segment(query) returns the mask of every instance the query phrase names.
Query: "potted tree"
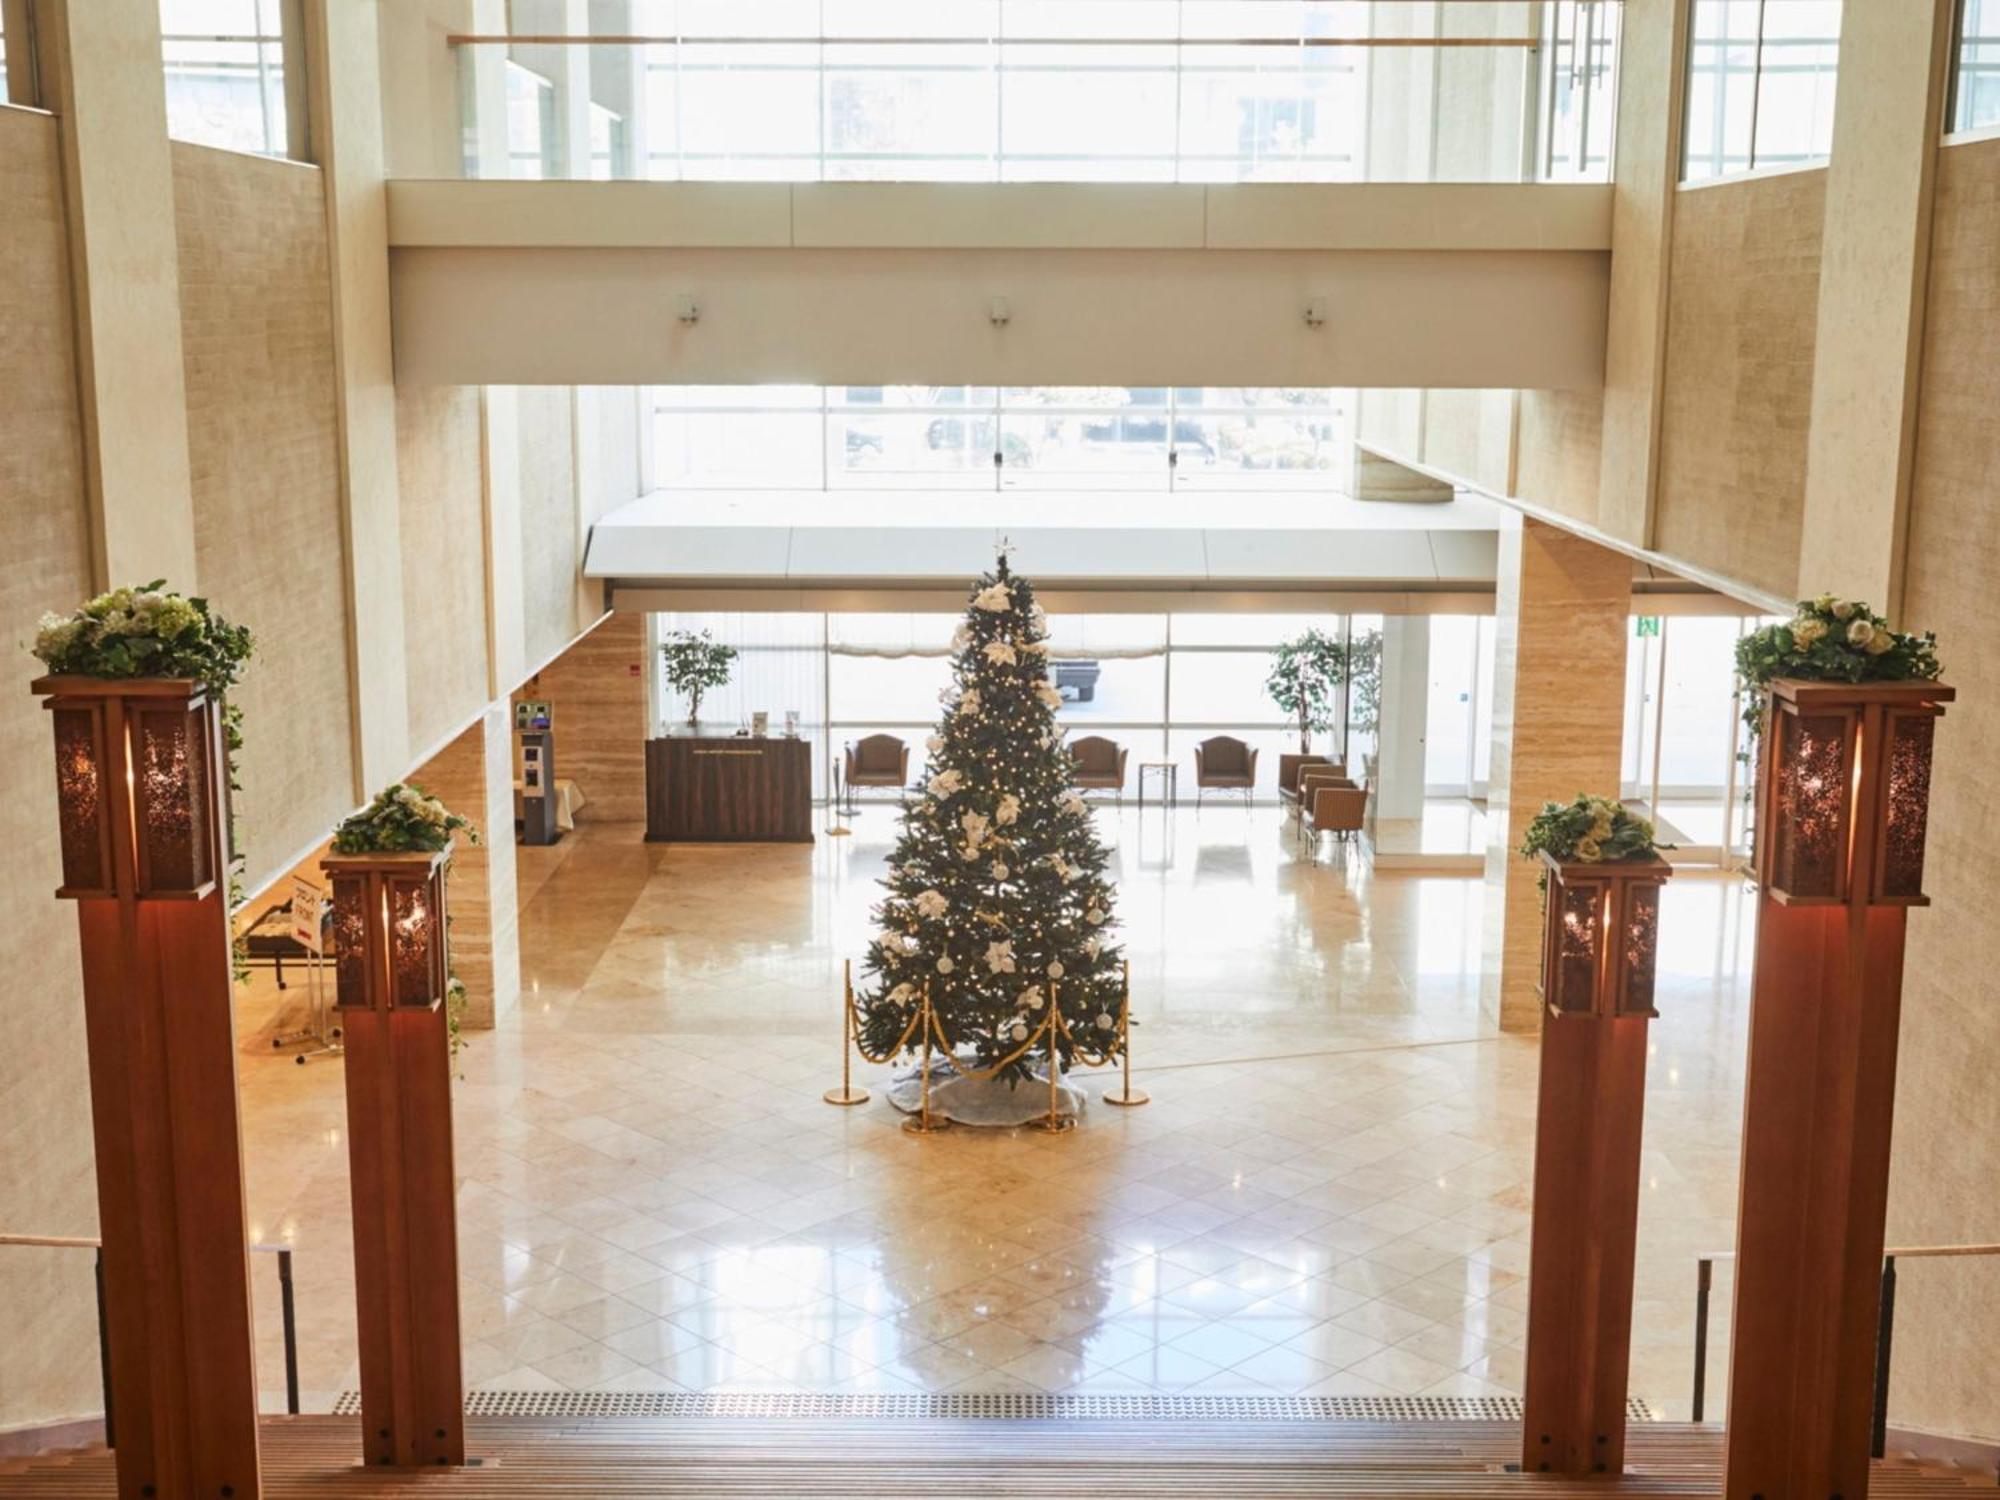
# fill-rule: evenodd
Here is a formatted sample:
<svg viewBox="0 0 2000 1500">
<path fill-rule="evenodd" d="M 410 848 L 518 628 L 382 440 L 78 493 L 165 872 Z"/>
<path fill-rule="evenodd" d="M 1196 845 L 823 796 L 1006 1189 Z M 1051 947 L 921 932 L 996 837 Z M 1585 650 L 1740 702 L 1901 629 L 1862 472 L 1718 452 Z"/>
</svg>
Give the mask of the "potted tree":
<svg viewBox="0 0 2000 1500">
<path fill-rule="evenodd" d="M 1312 732 L 1334 728 L 1339 691 L 1348 670 L 1347 650 L 1340 640 L 1314 627 L 1277 647 L 1265 689 L 1272 700 L 1298 723 L 1301 755 L 1310 753 Z"/>
<path fill-rule="evenodd" d="M 731 646 L 715 642 L 708 631 L 671 631 L 662 641 L 661 648 L 668 686 L 687 697 L 689 706 L 687 723 L 691 728 L 697 724 L 702 696 L 708 690 L 728 683 L 737 653 Z"/>
</svg>

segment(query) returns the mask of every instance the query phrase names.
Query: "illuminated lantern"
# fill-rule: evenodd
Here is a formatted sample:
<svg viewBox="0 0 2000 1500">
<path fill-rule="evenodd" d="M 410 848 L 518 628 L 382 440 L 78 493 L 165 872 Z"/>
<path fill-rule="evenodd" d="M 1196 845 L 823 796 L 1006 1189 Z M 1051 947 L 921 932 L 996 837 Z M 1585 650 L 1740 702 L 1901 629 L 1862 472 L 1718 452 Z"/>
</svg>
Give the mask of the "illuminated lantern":
<svg viewBox="0 0 2000 1500">
<path fill-rule="evenodd" d="M 62 881 L 57 894 L 68 899 L 128 897 L 196 899 L 214 889 L 225 861 L 226 810 L 218 805 L 222 745 L 219 707 L 199 682 L 182 679 L 107 680 L 51 675 L 33 684 L 52 716 L 56 759 Z"/>
<path fill-rule="evenodd" d="M 1656 1017 L 1653 1005 L 1660 891 L 1672 869 L 1659 857 L 1613 862 L 1558 861 L 1544 853 L 1547 895 L 1542 972 L 1542 993 L 1552 1016 Z"/>
<path fill-rule="evenodd" d="M 93 1120 L 107 1411 L 115 1411 L 117 1485 L 120 1496 L 258 1494 L 257 1392 L 238 1105 L 225 850 L 227 815 L 221 703 L 197 680 L 165 678 L 110 679 L 55 673 L 31 684 L 50 714 L 55 756 L 61 899 L 73 902 L 78 922 L 83 1017 Z"/>
<path fill-rule="evenodd" d="M 1529 1472 L 1616 1473 L 1623 1468 L 1648 1028 L 1653 1017 L 1660 892 L 1672 869 L 1656 856 L 1608 862 L 1559 861 L 1544 853 L 1545 903 L 1542 990 L 1547 1009 L 1540 1050 L 1524 1393 L 1523 1464 Z"/>
<path fill-rule="evenodd" d="M 321 862 L 331 884 L 337 1006 L 342 1014 L 364 1455 L 370 1466 L 461 1465 L 465 1460 L 449 1021 L 446 886 L 450 847 L 436 852 L 329 854 Z"/>
<path fill-rule="evenodd" d="M 1922 891 L 1934 732 L 1953 689 L 1928 681 L 1848 683 L 1779 679 L 1768 686 L 1757 786 L 1757 953 L 1751 999 L 1724 1490 L 1730 1495 L 1867 1495 L 1896 1065 L 1908 908 L 1928 903 Z"/>
<path fill-rule="evenodd" d="M 1761 768 L 1762 808 L 1756 865 L 1761 887 L 1784 905 L 1927 905 L 1922 887 L 1934 728 L 1954 690 L 1931 683 L 1844 684 L 1781 679 L 1770 686 Z"/>
<path fill-rule="evenodd" d="M 342 1009 L 435 1008 L 445 1000 L 447 981 L 445 871 L 451 851 L 328 855 L 322 864 L 331 881 L 337 1005 Z"/>
</svg>

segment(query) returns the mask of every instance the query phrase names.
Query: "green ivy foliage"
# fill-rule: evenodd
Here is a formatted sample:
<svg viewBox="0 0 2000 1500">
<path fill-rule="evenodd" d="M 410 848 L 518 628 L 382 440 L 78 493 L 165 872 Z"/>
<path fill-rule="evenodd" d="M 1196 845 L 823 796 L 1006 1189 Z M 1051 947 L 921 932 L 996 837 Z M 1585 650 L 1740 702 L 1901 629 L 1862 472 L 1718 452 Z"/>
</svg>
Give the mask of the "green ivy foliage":
<svg viewBox="0 0 2000 1500">
<path fill-rule="evenodd" d="M 1631 812 L 1616 800 L 1580 793 L 1570 804 L 1547 802 L 1528 825 L 1518 852 L 1529 859 L 1545 853 L 1558 861 L 1613 862 L 1644 858 L 1672 845 L 1657 844 L 1653 823 Z"/>
<path fill-rule="evenodd" d="M 447 847 L 454 833 L 463 831 L 469 843 L 481 843 L 477 828 L 468 818 L 450 811 L 419 787 L 398 782 L 380 792 L 367 807 L 343 820 L 335 829 L 330 850 L 339 856 L 374 853 L 437 852 Z"/>
<path fill-rule="evenodd" d="M 31 651 L 54 673 L 118 680 L 141 678 L 190 678 L 200 681 L 219 699 L 236 681 L 253 648 L 251 633 L 212 610 L 206 598 L 185 596 L 166 589 L 162 579 L 141 586 L 120 588 L 98 596 L 68 615 L 44 614 Z"/>
<path fill-rule="evenodd" d="M 1942 670 L 1936 654 L 1936 635 L 1897 632 L 1864 602 L 1841 600 L 1828 593 L 1799 603 L 1797 615 L 1787 623 L 1767 627 L 1742 638 L 1736 648 L 1737 675 L 1744 691 L 1744 721 L 1755 734 L 1761 727 L 1766 686 L 1780 678 L 1843 682 L 1935 680 Z"/>
</svg>

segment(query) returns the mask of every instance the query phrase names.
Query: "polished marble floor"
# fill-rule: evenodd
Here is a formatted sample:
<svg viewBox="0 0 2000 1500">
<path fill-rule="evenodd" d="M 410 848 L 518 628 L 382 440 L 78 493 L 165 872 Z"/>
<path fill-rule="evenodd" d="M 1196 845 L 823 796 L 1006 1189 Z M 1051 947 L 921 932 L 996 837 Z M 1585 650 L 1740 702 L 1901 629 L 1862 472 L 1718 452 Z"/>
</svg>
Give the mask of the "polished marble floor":
<svg viewBox="0 0 2000 1500">
<path fill-rule="evenodd" d="M 1480 883 L 1372 872 L 1351 852 L 1304 863 L 1276 809 L 1098 813 L 1115 855 L 1133 974 L 1138 1079 L 1154 1102 L 1136 1111 L 1091 1106 L 1079 1131 L 903 1133 L 879 1091 L 887 1069 L 857 1068 L 878 1097 L 854 1110 L 820 1102 L 838 1076 L 840 963 L 861 949 L 894 815 L 868 809 L 849 836 L 802 846 L 645 846 L 636 827 L 589 825 L 551 850 L 521 849 L 523 996 L 519 1011 L 464 1052 L 457 1115 L 466 1376 L 473 1385 L 517 1389 L 1491 1394 L 1516 1391 L 1522 1367 L 1536 1044 L 1492 1031 L 1479 1010 Z M 1751 906 L 1731 880 L 1688 873 L 1668 887 L 1650 1084 L 1632 1390 L 1670 1415 L 1687 1407 L 1695 1253 L 1731 1243 Z M 242 1075 L 254 1234 L 296 1246 L 306 1408 L 355 1385 L 341 1063 L 275 1056 L 268 1037 L 303 1001 L 260 971 L 242 1013 Z M 259 1346 L 267 1400 L 283 1394 L 275 1275 L 258 1257 Z M 1729 1285 L 1719 1281 L 1712 1402 L 1723 1377 Z"/>
</svg>

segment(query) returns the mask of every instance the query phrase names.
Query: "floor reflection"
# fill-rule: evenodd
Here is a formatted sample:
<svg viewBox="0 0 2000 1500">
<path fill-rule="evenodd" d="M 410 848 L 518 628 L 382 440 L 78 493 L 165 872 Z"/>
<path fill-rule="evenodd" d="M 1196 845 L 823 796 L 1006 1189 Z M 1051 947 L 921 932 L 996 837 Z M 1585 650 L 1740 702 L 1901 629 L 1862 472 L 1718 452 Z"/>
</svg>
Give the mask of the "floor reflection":
<svg viewBox="0 0 2000 1500">
<path fill-rule="evenodd" d="M 819 1102 L 838 1074 L 840 964 L 862 951 L 894 813 L 875 806 L 815 846 L 647 847 L 630 827 L 593 825 L 551 849 L 521 849 L 523 997 L 519 1012 L 467 1049 L 457 1103 L 467 1372 L 473 1383 L 505 1388 L 1475 1394 L 1514 1392 L 1521 1374 L 1536 1046 L 1490 1030 L 1479 1012 L 1479 882 L 1372 872 L 1362 859 L 1305 861 L 1275 808 L 1099 812 L 1119 851 L 1140 1076 L 1155 1103 L 1134 1112 L 1095 1107 L 1072 1136 L 957 1130 L 923 1140 L 902 1134 L 881 1095 L 886 1069 L 856 1068 L 877 1098 L 852 1111 Z M 1670 1413 L 1686 1407 L 1694 1253 L 1731 1243 L 1750 915 L 1735 883 L 1688 874 L 1667 887 L 1646 1148 L 1633 1390 Z M 303 998 L 260 975 L 244 1014 L 245 1127 L 256 1233 L 297 1243 L 306 1399 L 321 1405 L 355 1382 L 340 1064 L 274 1058 L 265 1037 Z M 275 1286 L 258 1286 L 264 1384 L 282 1390 Z M 1727 1285 L 1718 1288 L 1712 1404 L 1726 1363 Z"/>
</svg>

